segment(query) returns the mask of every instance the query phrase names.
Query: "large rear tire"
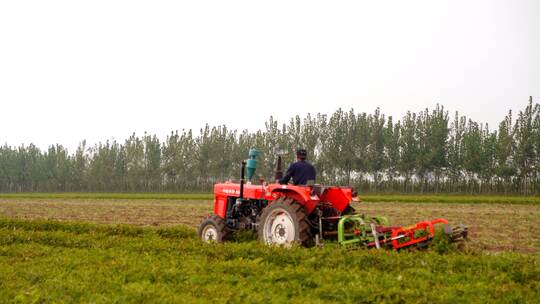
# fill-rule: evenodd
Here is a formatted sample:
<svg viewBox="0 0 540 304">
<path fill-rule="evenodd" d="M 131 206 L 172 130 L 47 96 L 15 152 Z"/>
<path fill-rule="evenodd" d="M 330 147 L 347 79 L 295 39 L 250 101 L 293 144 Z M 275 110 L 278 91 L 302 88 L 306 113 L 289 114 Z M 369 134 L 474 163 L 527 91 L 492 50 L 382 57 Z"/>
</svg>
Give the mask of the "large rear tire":
<svg viewBox="0 0 540 304">
<path fill-rule="evenodd" d="M 280 197 L 265 208 L 262 213 L 259 221 L 258 230 L 259 240 L 266 244 L 275 245 L 279 245 L 288 247 L 295 243 L 308 247 L 313 244 L 313 238 L 311 233 L 307 215 L 303 206 L 292 198 L 288 197 Z"/>
<path fill-rule="evenodd" d="M 214 242 L 218 243 L 222 243 L 227 240 L 228 240 L 231 234 L 231 230 L 226 226 L 225 220 L 220 217 L 216 215 L 212 215 L 212 216 L 203 221 L 200 225 L 198 229 L 198 233 L 199 237 L 203 242 L 210 243 Z"/>
</svg>

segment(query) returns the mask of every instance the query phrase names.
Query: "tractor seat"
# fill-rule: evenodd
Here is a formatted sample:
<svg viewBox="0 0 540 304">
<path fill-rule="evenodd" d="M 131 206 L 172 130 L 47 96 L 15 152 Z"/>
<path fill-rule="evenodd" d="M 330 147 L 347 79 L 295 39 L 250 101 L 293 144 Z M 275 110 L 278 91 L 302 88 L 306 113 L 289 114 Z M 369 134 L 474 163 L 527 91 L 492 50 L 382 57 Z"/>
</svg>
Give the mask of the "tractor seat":
<svg viewBox="0 0 540 304">
<path fill-rule="evenodd" d="M 321 184 L 314 184 L 310 187 L 312 187 L 311 193 L 312 197 L 314 195 L 321 196 L 325 189 Z"/>
</svg>

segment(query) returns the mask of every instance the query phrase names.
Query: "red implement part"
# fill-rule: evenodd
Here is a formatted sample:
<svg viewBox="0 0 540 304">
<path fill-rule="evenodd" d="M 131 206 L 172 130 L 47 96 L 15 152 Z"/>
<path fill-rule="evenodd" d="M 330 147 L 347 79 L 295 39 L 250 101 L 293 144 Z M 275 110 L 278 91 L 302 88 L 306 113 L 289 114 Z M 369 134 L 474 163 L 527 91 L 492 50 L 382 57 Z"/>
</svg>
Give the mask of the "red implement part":
<svg viewBox="0 0 540 304">
<path fill-rule="evenodd" d="M 433 238 L 435 234 L 435 225 L 440 223 L 443 224 L 448 224 L 447 219 L 440 218 L 430 221 L 423 221 L 411 226 L 397 228 L 392 230 L 391 236 L 392 244 L 393 249 L 398 249 L 421 243 Z"/>
<path fill-rule="evenodd" d="M 353 197 L 352 192 L 352 188 L 338 187 L 326 187 L 319 200 L 326 202 L 330 202 L 334 208 L 335 208 L 342 213 L 350 203 Z"/>
</svg>

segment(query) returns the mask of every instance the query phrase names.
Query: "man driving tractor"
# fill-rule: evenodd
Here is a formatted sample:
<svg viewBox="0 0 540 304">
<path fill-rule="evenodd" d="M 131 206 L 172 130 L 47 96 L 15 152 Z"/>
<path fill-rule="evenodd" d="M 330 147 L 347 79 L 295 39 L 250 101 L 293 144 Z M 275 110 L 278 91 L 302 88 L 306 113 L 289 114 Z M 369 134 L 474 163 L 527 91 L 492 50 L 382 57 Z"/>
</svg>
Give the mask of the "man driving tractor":
<svg viewBox="0 0 540 304">
<path fill-rule="evenodd" d="M 315 181 L 316 175 L 316 171 L 313 165 L 306 161 L 307 157 L 307 150 L 301 148 L 296 151 L 296 162 L 292 163 L 289 167 L 285 175 L 279 181 L 280 184 L 287 184 L 292 177 L 293 185 L 306 185 L 310 181 Z"/>
</svg>

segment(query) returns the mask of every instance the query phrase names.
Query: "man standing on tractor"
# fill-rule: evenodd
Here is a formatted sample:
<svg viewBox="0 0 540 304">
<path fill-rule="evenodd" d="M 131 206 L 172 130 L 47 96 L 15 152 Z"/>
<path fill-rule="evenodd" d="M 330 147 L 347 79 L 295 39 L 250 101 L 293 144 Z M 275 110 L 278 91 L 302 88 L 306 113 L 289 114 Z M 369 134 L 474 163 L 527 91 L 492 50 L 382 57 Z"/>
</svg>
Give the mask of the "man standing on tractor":
<svg viewBox="0 0 540 304">
<path fill-rule="evenodd" d="M 297 158 L 296 162 L 292 163 L 289 167 L 285 175 L 279 181 L 280 184 L 287 184 L 292 177 L 294 185 L 306 185 L 310 181 L 315 181 L 316 175 L 316 171 L 313 165 L 306 161 L 307 153 L 305 149 L 301 148 L 296 151 L 296 156 Z"/>
</svg>

